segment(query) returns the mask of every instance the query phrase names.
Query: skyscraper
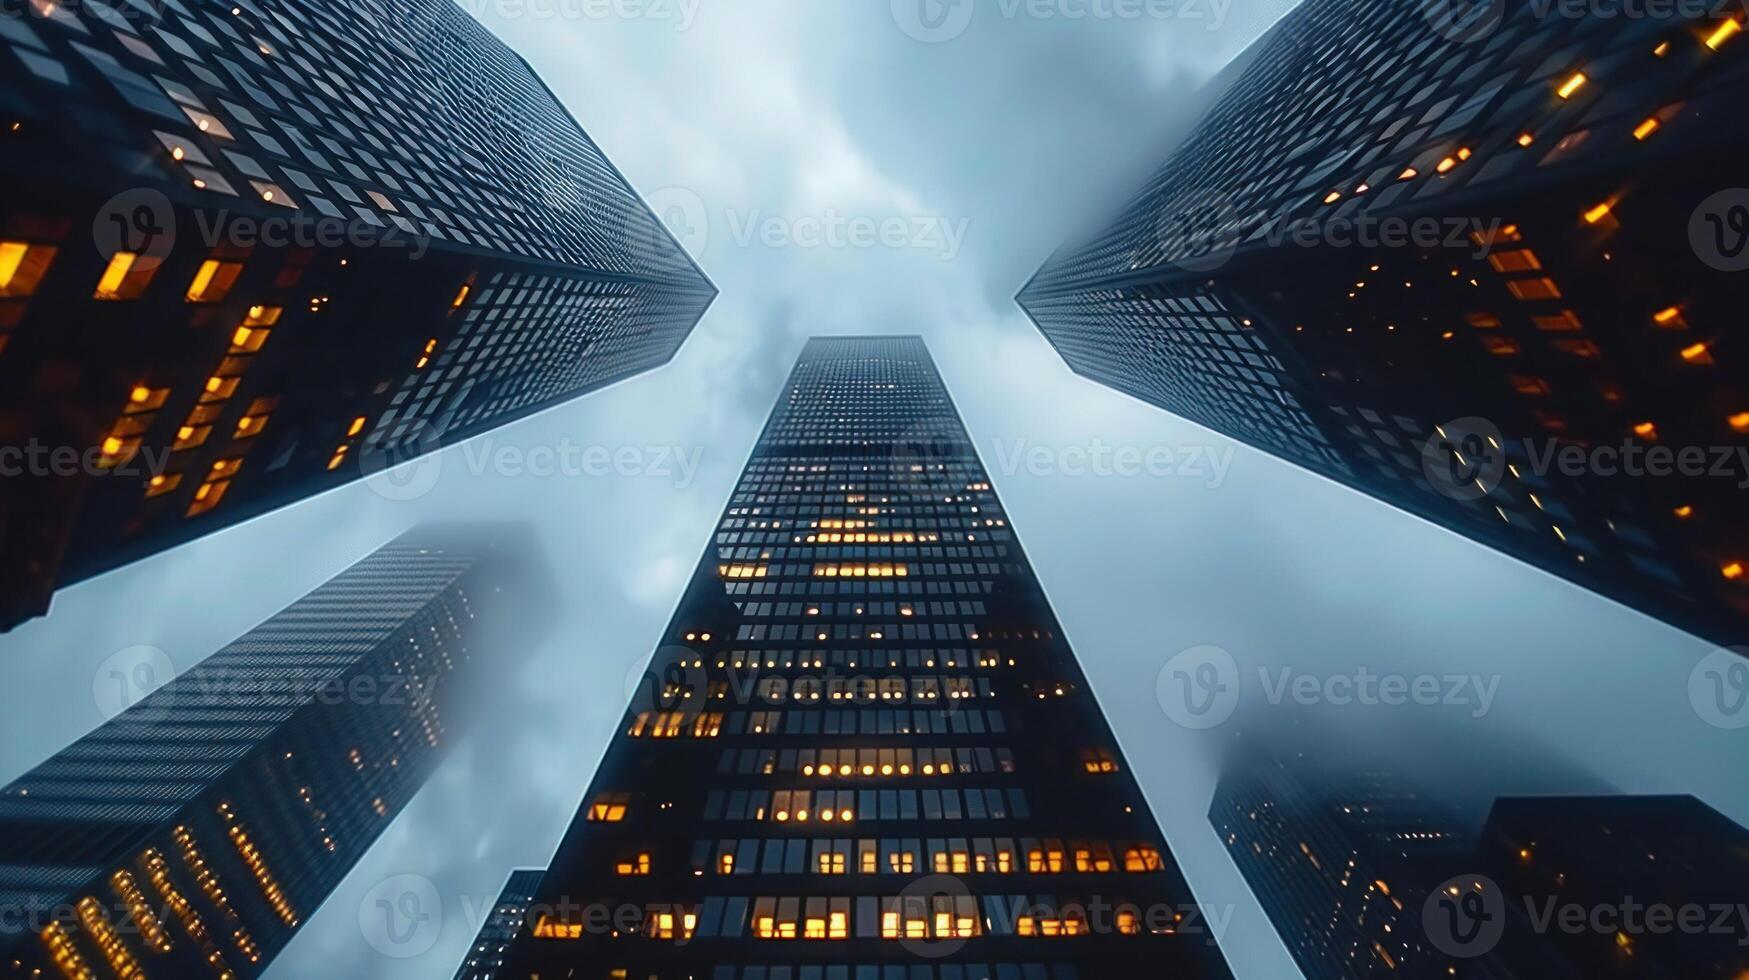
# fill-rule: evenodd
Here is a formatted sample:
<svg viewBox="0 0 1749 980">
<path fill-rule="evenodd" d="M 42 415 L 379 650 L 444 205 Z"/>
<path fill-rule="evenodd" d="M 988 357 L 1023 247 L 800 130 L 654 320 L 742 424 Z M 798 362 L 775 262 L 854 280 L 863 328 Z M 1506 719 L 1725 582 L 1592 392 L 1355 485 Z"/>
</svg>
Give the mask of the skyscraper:
<svg viewBox="0 0 1749 980">
<path fill-rule="evenodd" d="M 539 619 L 531 534 L 492 526 L 432 526 L 394 540 L 0 791 L 0 904 L 9 914 L 0 941 L 0 976 L 247 977 L 259 975 L 420 788 L 469 710 L 459 688 L 491 679 L 496 645 L 518 642 Z M 480 647 L 489 630 L 494 649 Z"/>
<path fill-rule="evenodd" d="M 1308 978 L 1445 977 L 1459 962 L 1429 943 L 1420 921 L 1431 890 L 1466 868 L 1475 844 L 1473 831 L 1386 769 L 1330 767 L 1297 752 L 1284 756 L 1249 743 L 1225 765 L 1210 810 L 1210 822 L 1295 961 Z"/>
<path fill-rule="evenodd" d="M 1056 254 L 1021 291 L 1019 300 L 1073 370 L 1722 643 L 1741 643 L 1749 616 L 1749 521 L 1740 487 L 1749 476 L 1749 387 L 1728 331 L 1749 291 L 1749 192 L 1736 188 L 1747 127 L 1732 98 L 1749 79 L 1741 12 L 1704 5 L 1665 17 L 1617 17 L 1524 4 L 1306 0 L 1263 37 L 1202 123 L 1105 230 Z"/>
<path fill-rule="evenodd" d="M 1510 797 L 1497 800 L 1482 834 L 1476 869 L 1496 881 L 1515 910 L 1502 937 L 1502 949 L 1536 944 L 1558 952 L 1570 977 L 1578 978 L 1635 978 L 1639 980 L 1736 980 L 1749 972 L 1749 921 L 1745 921 L 1743 883 L 1749 880 L 1749 831 L 1695 798 L 1682 796 L 1620 796 L 1612 797 Z"/>
<path fill-rule="evenodd" d="M 0 628 L 45 611 L 52 590 L 458 441 L 668 361 L 714 298 L 715 289 L 529 66 L 449 0 L 166 3 L 28 4 L 0 32 L 0 334 Z"/>
<path fill-rule="evenodd" d="M 1230 975 L 1080 669 L 922 341 L 913 337 L 813 338 L 796 363 L 731 501 L 539 890 L 500 976 L 830 980 L 995 980 Z"/>
<path fill-rule="evenodd" d="M 505 951 L 521 929 L 544 873 L 541 869 L 520 869 L 512 872 L 454 980 L 495 980 L 502 965 Z"/>
</svg>

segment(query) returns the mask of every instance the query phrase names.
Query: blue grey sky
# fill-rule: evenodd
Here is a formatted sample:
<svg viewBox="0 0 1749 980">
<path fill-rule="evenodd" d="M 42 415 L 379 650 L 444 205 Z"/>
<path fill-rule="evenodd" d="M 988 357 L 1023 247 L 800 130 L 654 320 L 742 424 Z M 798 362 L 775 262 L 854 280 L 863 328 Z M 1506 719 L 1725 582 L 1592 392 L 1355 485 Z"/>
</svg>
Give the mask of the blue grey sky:
<svg viewBox="0 0 1749 980">
<path fill-rule="evenodd" d="M 1710 725 L 1689 695 L 1689 676 L 1711 647 L 1416 519 L 1072 375 L 1012 302 L 1013 294 L 1056 245 L 1158 164 L 1205 81 L 1292 5 L 1282 0 L 1188 0 L 1176 7 L 1086 0 L 466 0 L 470 9 L 529 61 L 639 190 L 658 206 L 722 292 L 672 365 L 448 451 L 418 474 L 429 491 L 413 498 L 380 483 L 352 485 L 60 593 L 50 616 L 0 638 L 0 781 L 9 781 L 104 720 L 106 667 L 154 646 L 183 670 L 402 530 L 428 518 L 533 520 L 567 597 L 557 638 L 537 649 L 499 651 L 515 689 L 492 725 L 461 747 L 273 966 L 270 977 L 447 978 L 512 867 L 544 865 L 568 824 L 624 705 L 626 673 L 650 655 L 800 345 L 809 334 L 915 332 L 926 338 L 1198 900 L 1224 921 L 1223 947 L 1240 978 L 1286 978 L 1297 973 L 1207 824 L 1212 750 L 1236 723 L 1194 731 L 1161 707 L 1160 671 L 1183 650 L 1219 646 L 1239 668 L 1241 710 L 1268 715 L 1283 669 L 1325 682 L 1357 675 L 1475 675 L 1462 703 L 1319 706 L 1334 731 L 1402 745 L 1404 761 L 1431 780 L 1460 779 L 1471 790 L 1533 792 L 1602 786 L 1626 792 L 1688 792 L 1749 823 L 1749 734 Z M 416 943 L 386 944 L 372 922 L 374 900 L 413 876 L 432 881 L 442 909 Z M 1122 447 L 1155 462 L 1138 475 L 1092 470 Z M 563 465 L 591 448 L 626 455 L 605 475 Z"/>
</svg>

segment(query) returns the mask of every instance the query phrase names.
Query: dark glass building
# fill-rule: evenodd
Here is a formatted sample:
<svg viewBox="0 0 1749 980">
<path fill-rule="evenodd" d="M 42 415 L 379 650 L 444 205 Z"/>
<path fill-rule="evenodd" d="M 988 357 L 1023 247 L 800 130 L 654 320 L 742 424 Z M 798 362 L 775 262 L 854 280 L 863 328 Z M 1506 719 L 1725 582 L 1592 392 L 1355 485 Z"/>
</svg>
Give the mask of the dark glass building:
<svg viewBox="0 0 1749 980">
<path fill-rule="evenodd" d="M 1018 299 L 1070 366 L 1080 373 L 1722 643 L 1741 642 L 1749 615 L 1749 516 L 1740 487 L 1749 476 L 1749 364 L 1729 336 L 1749 292 L 1749 191 L 1737 189 L 1749 128 L 1736 100 L 1749 80 L 1741 9 L 1691 5 L 1698 18 L 1579 15 L 1562 5 L 1405 3 L 1393 0 L 1305 0 L 1255 45 L 1199 126 L 1107 228 L 1051 257 Z"/>
<path fill-rule="evenodd" d="M 922 340 L 912 337 L 813 338 L 794 367 L 733 497 L 543 882 L 500 976 L 747 980 L 1049 980 L 1230 975 L 1081 671 Z"/>
<path fill-rule="evenodd" d="M 539 619 L 532 533 L 512 527 L 436 526 L 407 532 L 0 791 L 0 904 L 10 915 L 0 942 L 0 977 L 249 978 L 260 974 L 420 788 L 469 712 L 462 686 L 473 696 L 494 671 L 481 644 L 489 630 L 493 646 L 518 642 Z"/>
<path fill-rule="evenodd" d="M 715 289 L 529 66 L 449 0 L 162 2 L 24 3 L 0 25 L 0 367 L 0 628 L 44 612 L 55 589 L 509 422 L 668 361 L 714 298 Z"/>
<path fill-rule="evenodd" d="M 544 873 L 541 869 L 521 869 L 513 871 L 461 967 L 453 980 L 494 980 L 499 974 L 505 952 L 522 927 Z"/>
<path fill-rule="evenodd" d="M 1387 771 L 1326 766 L 1297 752 L 1284 756 L 1248 744 L 1225 764 L 1210 810 L 1210 822 L 1301 971 L 1314 980 L 1396 977 L 1428 978 L 1454 976 L 1460 964 L 1430 943 L 1422 927 L 1423 908 L 1432 890 L 1467 867 L 1474 845 L 1474 830 Z"/>
<path fill-rule="evenodd" d="M 1496 802 L 1483 833 L 1477 866 L 1497 882 L 1522 914 L 1510 920 L 1502 948 L 1537 942 L 1558 952 L 1567 970 L 1560 976 L 1646 980 L 1738 980 L 1749 975 L 1749 921 L 1744 917 L 1745 883 L 1749 881 L 1749 831 L 1693 797 L 1676 796 L 1502 798 Z"/>
</svg>

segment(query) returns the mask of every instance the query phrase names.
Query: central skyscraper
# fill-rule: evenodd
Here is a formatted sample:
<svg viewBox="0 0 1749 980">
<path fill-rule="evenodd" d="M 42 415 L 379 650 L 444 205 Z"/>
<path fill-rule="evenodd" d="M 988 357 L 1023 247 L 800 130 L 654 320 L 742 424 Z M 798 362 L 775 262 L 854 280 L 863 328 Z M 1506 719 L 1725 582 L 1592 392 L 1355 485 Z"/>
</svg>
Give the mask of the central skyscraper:
<svg viewBox="0 0 1749 980">
<path fill-rule="evenodd" d="M 1230 975 L 1042 591 L 922 340 L 911 336 L 811 339 L 801 356 L 609 750 L 533 901 L 499 976 L 759 980 L 1107 980 L 1144 976 L 1223 977 Z"/>
<path fill-rule="evenodd" d="M 669 361 L 713 300 L 715 289 L 618 170 L 525 61 L 450 0 L 165 3 L 26 3 L 0 17 L 0 384 L 0 630 L 46 610 L 53 590 L 482 433 Z"/>
</svg>

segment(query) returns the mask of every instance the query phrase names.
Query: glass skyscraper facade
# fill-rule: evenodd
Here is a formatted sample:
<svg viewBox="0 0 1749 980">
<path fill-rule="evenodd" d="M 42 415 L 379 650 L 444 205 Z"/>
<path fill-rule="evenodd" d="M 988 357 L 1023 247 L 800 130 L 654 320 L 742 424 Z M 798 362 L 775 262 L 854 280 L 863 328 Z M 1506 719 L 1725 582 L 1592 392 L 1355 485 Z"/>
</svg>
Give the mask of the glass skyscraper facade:
<svg viewBox="0 0 1749 980">
<path fill-rule="evenodd" d="M 714 287 L 529 66 L 450 0 L 126 3 L 24 3 L 0 22 L 0 310 L 0 628 L 45 611 L 52 590 L 538 411 L 670 360 L 715 296 Z"/>
<path fill-rule="evenodd" d="M 912 337 L 813 338 L 793 369 L 733 497 L 532 904 L 499 976 L 756 980 L 1046 980 L 1230 975 L 1082 673 L 922 340 Z"/>
<path fill-rule="evenodd" d="M 520 869 L 512 872 L 454 980 L 495 980 L 503 963 L 504 954 L 522 927 L 544 873 L 541 869 Z"/>
<path fill-rule="evenodd" d="M 422 786 L 497 667 L 489 662 L 538 624 L 541 579 L 531 533 L 516 526 L 434 526 L 413 530 L 388 544 L 0 790 L 0 904 L 9 914 L 0 942 L 0 976 L 23 978 L 225 978 L 258 976 Z"/>
<path fill-rule="evenodd" d="M 1739 188 L 1746 119 L 1735 99 L 1749 81 L 1743 10 L 1706 4 L 1645 18 L 1531 4 L 1305 0 L 1266 34 L 1235 68 L 1203 122 L 1102 231 L 1057 253 L 1020 292 L 1019 301 L 1073 370 L 1722 643 L 1740 643 L 1749 613 L 1749 529 L 1741 486 L 1749 474 L 1749 389 L 1730 331 L 1749 294 L 1749 192 Z"/>
<path fill-rule="evenodd" d="M 1430 890 L 1467 867 L 1475 844 L 1474 832 L 1395 774 L 1381 769 L 1351 769 L 1246 743 L 1226 763 L 1210 809 L 1210 822 L 1300 970 L 1313 980 L 1345 980 L 1349 978 L 1484 976 L 1434 946 L 1423 931 L 1422 915 Z"/>
</svg>

